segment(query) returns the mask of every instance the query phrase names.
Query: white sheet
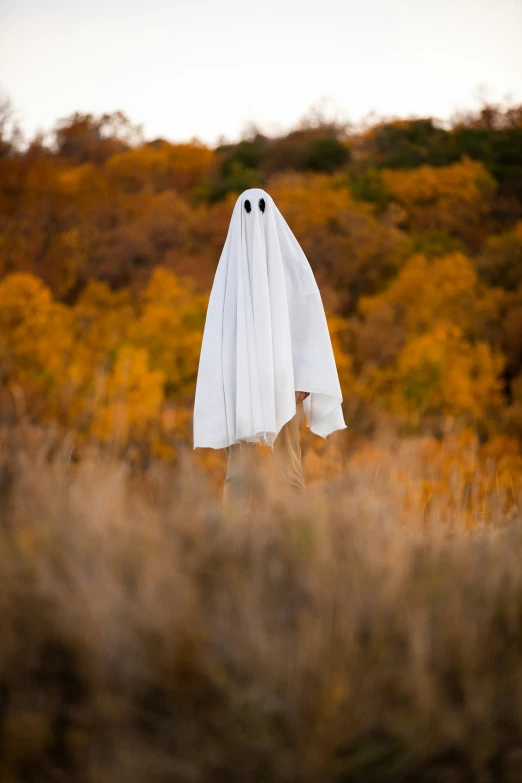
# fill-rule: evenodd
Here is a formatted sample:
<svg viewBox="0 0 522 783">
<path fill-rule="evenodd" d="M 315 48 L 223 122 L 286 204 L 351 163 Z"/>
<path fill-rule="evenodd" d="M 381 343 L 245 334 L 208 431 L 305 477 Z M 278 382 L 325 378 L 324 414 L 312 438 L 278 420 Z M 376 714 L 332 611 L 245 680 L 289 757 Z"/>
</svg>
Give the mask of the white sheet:
<svg viewBox="0 0 522 783">
<path fill-rule="evenodd" d="M 311 392 L 304 402 L 307 427 L 324 438 L 335 431 L 346 427 L 341 407 L 342 396 L 324 309 L 318 287 L 308 260 L 272 198 L 262 189 L 254 188 L 243 192 L 236 202 L 222 253 L 217 268 L 209 301 L 201 350 L 194 407 L 194 447 L 222 448 L 239 441 L 261 441 L 271 446 L 283 426 L 296 412 L 295 391 Z M 260 198 L 265 200 L 264 213 L 259 205 Z M 244 207 L 248 199 L 251 207 L 250 213 Z"/>
</svg>

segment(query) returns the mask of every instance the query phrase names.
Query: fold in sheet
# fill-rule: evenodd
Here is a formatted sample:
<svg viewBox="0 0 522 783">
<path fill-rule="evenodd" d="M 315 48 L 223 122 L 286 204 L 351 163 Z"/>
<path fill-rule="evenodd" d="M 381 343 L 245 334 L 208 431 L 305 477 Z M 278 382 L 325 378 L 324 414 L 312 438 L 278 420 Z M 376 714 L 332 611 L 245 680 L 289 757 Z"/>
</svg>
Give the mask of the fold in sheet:
<svg viewBox="0 0 522 783">
<path fill-rule="evenodd" d="M 319 290 L 309 263 L 294 235 L 270 196 L 262 189 L 248 189 L 237 199 L 209 299 L 199 365 L 194 408 L 194 447 L 223 448 L 239 441 L 263 442 L 272 447 L 282 427 L 296 412 L 295 391 L 311 392 L 304 403 L 307 426 L 323 438 L 345 426 L 341 405 L 342 396 L 325 314 Z M 264 212 L 259 205 L 260 198 L 265 200 Z M 250 212 L 245 209 L 247 199 L 250 203 Z"/>
</svg>

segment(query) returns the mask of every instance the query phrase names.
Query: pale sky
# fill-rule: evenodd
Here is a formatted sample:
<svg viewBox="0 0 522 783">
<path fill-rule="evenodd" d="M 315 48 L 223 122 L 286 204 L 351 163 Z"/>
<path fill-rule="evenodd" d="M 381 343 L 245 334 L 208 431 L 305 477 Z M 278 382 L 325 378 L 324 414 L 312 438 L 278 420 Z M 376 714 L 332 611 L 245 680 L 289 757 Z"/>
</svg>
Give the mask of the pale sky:
<svg viewBox="0 0 522 783">
<path fill-rule="evenodd" d="M 11 98 L 26 134 L 49 130 L 57 120 L 76 111 L 98 113 L 121 110 L 135 123 L 143 124 L 145 136 L 184 140 L 196 137 L 213 144 L 221 134 L 235 140 L 252 121 L 268 132 L 289 128 L 313 105 L 321 101 L 336 107 L 340 117 L 357 122 L 373 111 L 382 116 L 435 116 L 445 120 L 457 110 L 477 108 L 477 90 L 483 86 L 493 101 L 508 95 L 522 103 L 522 0 L 220 0 L 0 0 L 0 89 Z"/>
</svg>

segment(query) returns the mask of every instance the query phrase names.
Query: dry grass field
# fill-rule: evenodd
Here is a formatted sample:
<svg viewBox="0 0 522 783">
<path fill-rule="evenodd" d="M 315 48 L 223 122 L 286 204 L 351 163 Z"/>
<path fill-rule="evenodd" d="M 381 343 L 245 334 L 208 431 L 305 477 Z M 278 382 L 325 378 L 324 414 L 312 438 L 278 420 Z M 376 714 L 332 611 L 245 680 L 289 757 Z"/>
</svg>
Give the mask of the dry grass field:
<svg viewBox="0 0 522 783">
<path fill-rule="evenodd" d="M 450 441 L 440 448 L 422 438 L 391 442 L 383 438 L 340 464 L 328 479 L 313 481 L 313 462 L 308 461 L 309 496 L 302 506 L 283 504 L 259 478 L 251 514 L 223 515 L 217 489 L 194 465 L 194 454 L 187 449 L 176 467 L 157 461 L 140 470 L 97 450 L 74 462 L 67 439 L 57 440 L 52 431 L 22 423 L 2 430 L 0 549 L 0 776 L 1 783 L 156 783 L 172 781 L 183 783 L 313 783 L 371 781 L 516 783 L 522 779 L 522 538 L 519 497 L 509 482 L 499 483 L 495 460 L 479 465 L 472 442 Z"/>
</svg>

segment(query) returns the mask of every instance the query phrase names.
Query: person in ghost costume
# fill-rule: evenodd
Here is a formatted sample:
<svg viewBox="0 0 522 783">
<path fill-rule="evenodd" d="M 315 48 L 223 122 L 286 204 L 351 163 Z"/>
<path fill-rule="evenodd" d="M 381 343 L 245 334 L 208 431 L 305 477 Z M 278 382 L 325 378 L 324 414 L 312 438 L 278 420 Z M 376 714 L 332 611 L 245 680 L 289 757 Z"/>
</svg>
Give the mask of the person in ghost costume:
<svg viewBox="0 0 522 783">
<path fill-rule="evenodd" d="M 194 447 L 226 448 L 228 464 L 224 490 L 224 501 L 244 498 L 243 474 L 259 442 L 272 448 L 278 483 L 299 492 L 305 489 L 301 467 L 300 434 L 303 417 L 312 432 L 324 438 L 333 432 L 346 427 L 341 407 L 342 396 L 324 309 L 318 287 L 308 260 L 273 199 L 261 188 L 245 190 L 237 199 L 211 291 L 203 334 L 194 405 Z"/>
</svg>

